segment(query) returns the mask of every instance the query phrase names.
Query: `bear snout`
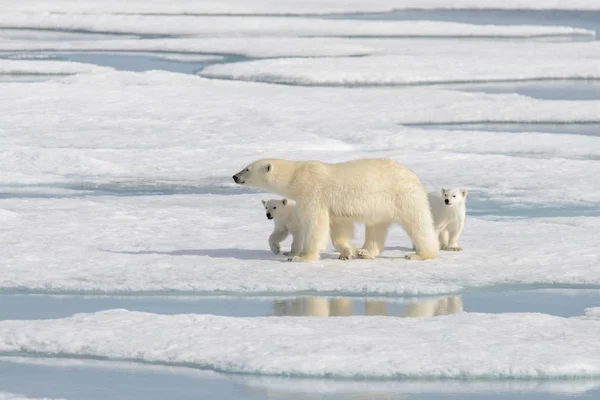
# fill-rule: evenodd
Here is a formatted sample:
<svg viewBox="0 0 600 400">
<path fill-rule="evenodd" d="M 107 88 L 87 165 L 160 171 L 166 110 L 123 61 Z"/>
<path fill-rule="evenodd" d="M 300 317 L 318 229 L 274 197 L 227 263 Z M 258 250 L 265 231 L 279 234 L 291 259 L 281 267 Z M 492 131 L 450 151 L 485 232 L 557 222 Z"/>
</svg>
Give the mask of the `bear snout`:
<svg viewBox="0 0 600 400">
<path fill-rule="evenodd" d="M 450 203 L 449 199 L 445 199 L 445 204 L 447 205 L 451 204 Z"/>
<path fill-rule="evenodd" d="M 239 173 L 234 175 L 232 176 L 234 177 L 232 177 L 235 183 L 239 184 L 243 184 L 244 182 L 239 175 Z"/>
<path fill-rule="evenodd" d="M 272 214 L 268 213 L 266 215 L 269 220 L 273 219 L 273 218 Z"/>
</svg>

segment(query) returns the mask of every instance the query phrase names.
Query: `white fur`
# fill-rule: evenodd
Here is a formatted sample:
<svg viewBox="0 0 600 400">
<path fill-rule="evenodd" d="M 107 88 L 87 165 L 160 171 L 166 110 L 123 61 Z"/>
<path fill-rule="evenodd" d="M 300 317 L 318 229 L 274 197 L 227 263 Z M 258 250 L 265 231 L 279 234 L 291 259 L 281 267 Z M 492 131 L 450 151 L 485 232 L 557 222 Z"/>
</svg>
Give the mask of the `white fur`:
<svg viewBox="0 0 600 400">
<path fill-rule="evenodd" d="M 296 205 L 294 201 L 286 199 L 278 200 L 272 199 L 267 201 L 263 200 L 261 201 L 266 211 L 267 218 L 274 220 L 274 229 L 270 236 L 268 241 L 271 251 L 275 254 L 279 254 L 280 250 L 280 243 L 284 240 L 291 234 L 293 239 L 290 252 L 284 252 L 283 255 L 290 256 L 294 256 L 301 253 L 303 244 L 303 233 L 300 221 L 296 209 Z"/>
<path fill-rule="evenodd" d="M 442 250 L 455 251 L 461 251 L 463 248 L 458 245 L 458 241 L 463 230 L 466 214 L 466 205 L 467 191 L 459 189 L 441 189 L 440 193 L 436 191 L 428 193 L 428 197 L 434 221 L 435 231 L 438 236 L 440 244 Z M 446 199 L 449 204 L 446 204 Z"/>
<path fill-rule="evenodd" d="M 354 251 L 351 241 L 354 230 L 353 223 L 363 223 L 367 226 L 364 247 L 355 251 L 359 258 L 374 258 L 382 252 L 389 227 L 393 223 L 400 223 L 415 245 L 416 253 L 407 254 L 407 258 L 415 260 L 433 259 L 438 257 L 439 245 L 434 229 L 426 192 L 418 178 L 411 170 L 390 159 L 361 159 L 338 163 L 325 163 L 318 161 L 294 161 L 278 159 L 262 159 L 252 163 L 232 177 L 236 183 L 265 189 L 295 200 L 301 217 L 305 237 L 303 252 L 298 256 L 290 258 L 291 261 L 316 261 L 329 233 L 334 246 L 340 253 L 340 257 Z"/>
</svg>

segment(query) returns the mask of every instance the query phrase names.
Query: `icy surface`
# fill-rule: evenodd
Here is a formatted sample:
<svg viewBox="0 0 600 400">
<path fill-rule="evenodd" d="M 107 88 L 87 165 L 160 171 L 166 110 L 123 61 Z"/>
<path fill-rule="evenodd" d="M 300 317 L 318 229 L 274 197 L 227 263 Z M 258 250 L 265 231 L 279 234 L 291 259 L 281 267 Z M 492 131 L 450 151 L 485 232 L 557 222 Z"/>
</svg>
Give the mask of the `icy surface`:
<svg viewBox="0 0 600 400">
<path fill-rule="evenodd" d="M 600 218 L 590 217 L 517 220 L 500 218 L 484 219 L 469 217 L 461 241 L 465 251 L 460 253 L 442 252 L 440 259 L 429 262 L 411 262 L 401 258 L 409 250 L 410 241 L 399 227 L 393 229 L 387 242 L 387 249 L 378 260 L 339 261 L 336 254 L 324 253 L 322 261 L 310 264 L 286 262 L 284 256 L 271 254 L 266 241 L 273 224 L 265 218 L 259 200 L 269 195 L 211 195 L 207 196 L 125 196 L 120 198 L 95 196 L 85 198 L 1 200 L 0 207 L 10 212 L 0 215 L 4 228 L 0 233 L 0 241 L 8 245 L 0 262 L 0 288 L 13 291 L 24 290 L 70 292 L 100 291 L 113 292 L 233 292 L 261 294 L 268 292 L 288 293 L 301 291 L 364 294 L 424 295 L 457 292 L 470 287 L 510 284 L 600 285 L 600 256 L 595 250 L 600 227 Z M 361 243 L 363 229 L 359 227 L 357 244 Z M 56 226 L 61 226 L 61 236 L 56 235 Z"/>
<path fill-rule="evenodd" d="M 181 35 L 241 37 L 268 36 L 386 36 L 410 37 L 429 36 L 500 37 L 534 37 L 581 36 L 593 38 L 596 33 L 591 30 L 571 27 L 474 25 L 461 23 L 429 21 L 368 21 L 270 17 L 225 17 L 122 15 L 107 14 L 101 15 L 22 13 L 3 13 L 0 17 L 0 28 L 28 28 L 91 32 L 157 35 Z"/>
<path fill-rule="evenodd" d="M 42 60 L 20 60 L 0 59 L 0 74 L 27 74 L 50 75 L 65 75 L 83 73 L 110 71 L 112 68 L 101 67 L 94 65 L 82 63 Z"/>
<path fill-rule="evenodd" d="M 167 2 L 149 2 L 142 0 L 127 1 L 105 0 L 99 6 L 97 2 L 85 1 L 54 0 L 51 2 L 43 0 L 5 0 L 6 10 L 28 12 L 45 12 L 50 11 L 74 14 L 80 13 L 175 14 L 315 14 L 390 11 L 397 9 L 538 9 L 565 10 L 600 10 L 600 2 L 595 0 L 460 0 L 449 2 L 445 0 L 404 0 L 400 2 L 393 0 L 309 0 L 305 1 L 285 0 L 269 0 L 258 2 L 249 2 L 245 0 L 207 0 L 200 2 L 192 0 L 175 0 Z"/>
<path fill-rule="evenodd" d="M 364 57 L 349 57 L 310 59 L 304 58 L 261 60 L 235 64 L 209 66 L 200 73 L 206 77 L 306 85 L 394 85 L 448 83 L 490 82 L 554 79 L 600 79 L 600 42 L 562 43 L 498 43 L 493 46 L 483 42 L 449 44 L 440 50 L 440 43 L 424 43 L 422 47 L 411 41 L 391 43 L 383 52 L 391 55 Z"/>
<path fill-rule="evenodd" d="M 0 391 L 0 400 L 49 400 L 51 399 L 45 397 L 43 398 L 35 398 L 24 396 L 20 394 L 12 393 L 8 392 Z"/>
<path fill-rule="evenodd" d="M 469 189 L 469 209 L 493 204 L 504 209 L 538 210 L 542 207 L 569 208 L 576 217 L 578 207 L 592 207 L 600 201 L 597 178 L 600 137 L 556 134 L 428 131 L 399 125 L 405 123 L 470 122 L 479 120 L 549 122 L 598 121 L 599 101 L 543 101 L 516 95 L 491 95 L 419 88 L 401 90 L 379 89 L 304 88 L 241 82 L 224 82 L 164 72 L 132 73 L 112 71 L 81 74 L 51 82 L 3 85 L 0 97 L 12 100 L 3 102 L 0 160 L 0 240 L 7 245 L 0 263 L 0 287 L 10 291 L 203 292 L 225 291 L 250 293 L 311 291 L 351 293 L 438 294 L 488 285 L 521 284 L 600 285 L 599 253 L 595 252 L 600 222 L 598 217 L 542 218 L 533 221 L 469 217 L 463 239 L 465 251 L 459 254 L 443 252 L 440 260 L 423 263 L 402 260 L 410 241 L 399 227 L 393 229 L 382 257 L 374 261 L 355 260 L 344 264 L 329 253 L 317 264 L 290 264 L 269 253 L 266 240 L 273 226 L 264 216 L 258 200 L 275 196 L 234 186 L 231 175 L 256 158 L 269 157 L 339 161 L 362 157 L 391 157 L 413 169 L 429 190 L 456 185 Z M 361 246 L 363 227 L 358 225 L 355 244 Z"/>
<path fill-rule="evenodd" d="M 589 308 L 585 310 L 585 315 L 590 318 L 595 318 L 600 320 L 600 307 L 596 307 L 592 308 Z"/>
<path fill-rule="evenodd" d="M 189 365 L 211 370 L 252 374 L 308 376 L 389 378 L 396 377 L 419 378 L 507 378 L 528 379 L 579 378 L 600 376 L 600 320 L 577 318 L 568 319 L 541 314 L 503 314 L 497 315 L 466 313 L 427 319 L 416 318 L 402 319 L 381 317 L 332 319 L 282 318 L 231 318 L 208 315 L 186 315 L 166 316 L 122 310 L 110 310 L 98 313 L 79 314 L 63 319 L 40 321 L 0 321 L 0 352 L 26 352 L 47 355 L 102 357 L 120 360 L 134 360 L 160 364 Z"/>
</svg>

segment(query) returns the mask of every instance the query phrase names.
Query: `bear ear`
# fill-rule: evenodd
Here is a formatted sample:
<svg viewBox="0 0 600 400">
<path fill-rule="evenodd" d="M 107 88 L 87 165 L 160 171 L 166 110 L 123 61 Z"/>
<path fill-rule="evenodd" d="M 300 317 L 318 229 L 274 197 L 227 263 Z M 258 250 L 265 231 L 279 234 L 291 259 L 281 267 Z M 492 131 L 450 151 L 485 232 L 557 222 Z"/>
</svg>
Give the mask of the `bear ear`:
<svg viewBox="0 0 600 400">
<path fill-rule="evenodd" d="M 272 168 L 271 164 L 270 163 L 265 166 L 265 170 L 266 172 L 270 172 Z"/>
<path fill-rule="evenodd" d="M 464 198 L 465 197 L 466 198 L 468 194 L 468 191 L 466 190 L 462 190 L 462 194 Z"/>
<path fill-rule="evenodd" d="M 261 200 L 261 202 L 263 205 L 264 207 L 266 205 L 266 201 L 265 200 Z"/>
<path fill-rule="evenodd" d="M 285 207 L 286 204 L 287 206 L 288 200 L 284 198 L 282 201 L 282 203 Z"/>
<path fill-rule="evenodd" d="M 444 195 L 446 194 L 446 189 L 444 188 L 441 189 L 441 194 Z"/>
</svg>

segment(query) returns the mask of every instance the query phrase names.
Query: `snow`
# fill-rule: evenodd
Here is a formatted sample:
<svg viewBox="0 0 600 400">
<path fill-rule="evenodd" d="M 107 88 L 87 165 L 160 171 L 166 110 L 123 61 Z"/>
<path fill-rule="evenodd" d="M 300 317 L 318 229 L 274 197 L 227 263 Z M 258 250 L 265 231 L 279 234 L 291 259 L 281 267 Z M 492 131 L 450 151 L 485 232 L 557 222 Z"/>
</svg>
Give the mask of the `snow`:
<svg viewBox="0 0 600 400">
<path fill-rule="evenodd" d="M 391 44 L 383 52 L 392 54 L 364 57 L 345 57 L 312 59 L 304 58 L 289 58 L 253 61 L 241 63 L 208 66 L 200 74 L 205 77 L 303 85 L 405 85 L 451 83 L 491 82 L 559 79 L 600 79 L 600 42 L 562 43 L 496 43 L 493 47 L 484 42 L 449 43 L 441 50 L 439 43 L 411 41 Z"/>
<path fill-rule="evenodd" d="M 506 284 L 567 285 L 600 285 L 599 255 L 595 251 L 600 223 L 599 216 L 581 217 L 578 209 L 592 209 L 600 200 L 597 177 L 600 137 L 539 133 L 453 132 L 402 126 L 411 123 L 497 121 L 598 122 L 599 101 L 546 101 L 515 95 L 492 95 L 425 88 L 375 89 L 312 88 L 212 80 L 160 71 L 137 73 L 108 70 L 80 74 L 48 82 L 3 84 L 1 97 L 13 100 L 3 102 L 0 160 L 0 243 L 7 244 L 0 262 L 0 289 L 16 292 L 91 293 L 150 293 L 211 294 L 227 292 L 267 295 L 307 291 L 357 295 L 433 295 Z M 264 156 L 339 161 L 362 157 L 391 157 L 415 170 L 429 190 L 452 185 L 470 190 L 468 209 L 488 216 L 469 216 L 463 239 L 465 251 L 458 254 L 443 252 L 440 260 L 420 264 L 402 260 L 410 241 L 398 226 L 391 233 L 385 253 L 375 261 L 356 260 L 344 263 L 328 252 L 320 262 L 312 265 L 288 263 L 268 251 L 266 239 L 273 226 L 264 216 L 258 200 L 275 196 L 234 186 L 231 176 L 251 160 Z M 499 217 L 509 210 L 531 212 L 546 208 L 558 209 L 558 216 L 526 220 Z M 356 244 L 360 246 L 363 228 L 358 226 Z"/>
<path fill-rule="evenodd" d="M 147 35 L 189 35 L 211 37 L 241 37 L 246 38 L 260 36 L 346 36 L 439 37 L 502 37 L 511 38 L 526 37 L 585 37 L 593 39 L 596 35 L 593 30 L 572 27 L 475 25 L 462 23 L 430 21 L 368 21 L 304 18 L 262 17 L 227 17 L 177 16 L 93 14 L 85 15 L 77 14 L 9 13 L 0 15 L 0 28 L 41 29 Z"/>
<path fill-rule="evenodd" d="M 48 75 L 65 75 L 83 73 L 102 72 L 112 70 L 112 68 L 102 67 L 94 65 L 82 63 L 44 60 L 26 60 L 4 59 L 0 59 L 0 74 L 12 74 L 21 75 L 25 74 Z"/>
<path fill-rule="evenodd" d="M 273 224 L 265 218 L 259 199 L 271 197 L 267 194 L 237 194 L 232 188 L 227 195 L 206 186 L 199 195 L 145 196 L 90 196 L 82 198 L 29 198 L 0 200 L 0 208 L 12 213 L 1 218 L 4 229 L 0 233 L 0 242 L 7 244 L 0 262 L 0 288 L 7 292 L 158 294 L 178 293 L 189 294 L 241 293 L 258 295 L 309 292 L 344 295 L 435 295 L 460 292 L 469 288 L 523 284 L 577 286 L 600 285 L 600 257 L 595 249 L 600 228 L 600 217 L 585 217 L 521 219 L 468 217 L 462 243 L 465 251 L 461 253 L 442 252 L 439 260 L 421 263 L 402 259 L 411 243 L 398 226 L 391 231 L 386 250 L 378 260 L 341 261 L 331 252 L 325 253 L 321 261 L 311 264 L 285 262 L 285 257 L 273 255 L 268 249 L 267 240 Z M 359 228 L 356 243 L 360 243 L 364 229 Z M 62 235 L 55 235 L 59 225 Z"/>
<path fill-rule="evenodd" d="M 246 0 L 206 0 L 199 2 L 192 0 L 172 0 L 168 2 L 149 2 L 142 0 L 130 0 L 126 2 L 115 0 L 104 0 L 100 6 L 97 2 L 89 1 L 55 0 L 51 2 L 43 0 L 5 0 L 7 10 L 23 12 L 58 12 L 71 14 L 88 13 L 163 14 L 224 14 L 245 15 L 266 14 L 279 15 L 345 13 L 366 12 L 383 12 L 401 9 L 474 9 L 507 10 L 514 9 L 537 10 L 600 10 L 600 0 L 458 0 L 450 2 L 446 0 L 404 0 L 400 2 L 393 0 L 309 0 L 300 2 L 295 0 L 268 0 L 250 3 Z"/>
<path fill-rule="evenodd" d="M 600 321 L 596 319 L 564 318 L 532 313 L 497 314 L 462 313 L 432 318 L 400 318 L 378 317 L 315 318 L 291 317 L 232 318 L 197 314 L 168 316 L 115 309 L 54 320 L 0 321 L 0 351 L 8 355 L 13 352 L 76 357 L 96 357 L 170 365 L 184 365 L 222 372 L 286 376 L 366 378 L 556 379 L 573 378 L 600 377 Z"/>
<path fill-rule="evenodd" d="M 467 40 L 448 37 L 441 42 L 429 39 L 407 39 L 330 37 L 293 37 L 289 36 L 233 37 L 204 37 L 166 38 L 138 40 L 125 39 L 115 40 L 81 40 L 47 41 L 0 40 L 0 51 L 141 51 L 219 54 L 223 55 L 232 54 L 256 58 L 291 57 L 322 57 L 327 58 L 347 56 L 384 55 L 403 57 L 420 57 L 427 63 L 437 60 L 441 62 L 437 71 L 444 71 L 446 64 L 445 56 L 452 60 L 458 58 L 468 60 L 475 59 L 475 65 L 483 65 L 486 57 L 504 62 L 513 54 L 519 59 L 550 58 L 553 65 L 559 60 L 574 57 L 576 65 L 583 64 L 584 60 L 597 61 L 600 43 L 596 41 L 572 42 L 556 42 L 511 40 L 505 41 L 495 40 L 493 47 L 480 40 Z M 377 65 L 375 72 L 381 68 L 386 69 L 386 65 Z M 419 74 L 413 67 L 409 74 Z M 538 63 L 539 68 L 545 66 Z M 561 56 L 555 57 L 558 52 Z"/>
<path fill-rule="evenodd" d="M 496 393 L 519 395 L 534 393 L 563 394 L 576 395 L 600 389 L 600 382 L 594 379 L 556 380 L 482 380 L 466 379 L 450 380 L 446 379 L 438 380 L 381 380 L 359 381 L 306 378 L 302 379 L 288 379 L 280 377 L 266 376 L 241 376 L 236 380 L 258 391 L 265 393 L 275 393 L 287 395 L 292 395 L 298 393 L 314 393 L 322 395 L 338 395 L 343 394 L 349 397 L 355 395 L 371 398 L 380 398 L 384 395 L 392 396 L 421 395 L 425 393 L 446 393 L 470 395 Z"/>
<path fill-rule="evenodd" d="M 0 391 L 0 400 L 49 400 L 51 399 L 45 397 L 43 398 L 35 398 L 29 397 L 19 394 L 2 391 Z"/>
<path fill-rule="evenodd" d="M 595 307 L 593 308 L 587 308 L 585 311 L 585 315 L 589 318 L 595 318 L 599 320 L 600 320 L 600 307 Z"/>
</svg>

